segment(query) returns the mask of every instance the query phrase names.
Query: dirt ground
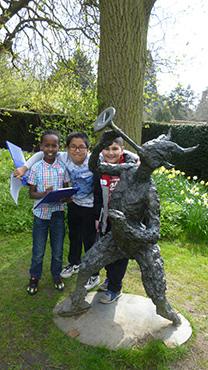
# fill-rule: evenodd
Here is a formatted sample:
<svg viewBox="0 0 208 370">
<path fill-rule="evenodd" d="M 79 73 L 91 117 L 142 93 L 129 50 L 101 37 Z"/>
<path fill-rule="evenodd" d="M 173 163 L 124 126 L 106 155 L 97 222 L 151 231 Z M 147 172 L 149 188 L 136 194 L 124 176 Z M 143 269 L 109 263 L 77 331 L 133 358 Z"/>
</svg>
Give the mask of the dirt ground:
<svg viewBox="0 0 208 370">
<path fill-rule="evenodd" d="M 208 338 L 205 337 L 203 333 L 198 333 L 196 339 L 195 344 L 191 346 L 188 356 L 184 357 L 184 359 L 177 363 L 171 364 L 170 368 L 174 370 L 204 370 L 208 369 Z"/>
</svg>

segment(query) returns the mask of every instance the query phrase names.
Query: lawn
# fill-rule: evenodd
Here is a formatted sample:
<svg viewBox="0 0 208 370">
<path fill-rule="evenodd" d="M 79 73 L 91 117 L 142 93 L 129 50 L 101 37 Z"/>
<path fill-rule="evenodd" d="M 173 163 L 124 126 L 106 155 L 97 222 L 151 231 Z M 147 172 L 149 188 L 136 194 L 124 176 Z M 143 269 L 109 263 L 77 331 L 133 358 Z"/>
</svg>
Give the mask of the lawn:
<svg viewBox="0 0 208 370">
<path fill-rule="evenodd" d="M 54 288 L 50 272 L 50 247 L 48 243 L 44 260 L 43 276 L 40 282 L 38 294 L 34 296 L 29 296 L 26 290 L 29 277 L 32 243 L 32 202 L 28 197 L 28 187 L 24 186 L 20 191 L 17 207 L 10 195 L 10 174 L 14 168 L 8 151 L 0 149 L 0 184 L 1 188 L 0 209 L 0 277 L 1 281 L 0 290 L 1 303 L 0 314 L 0 370 L 20 370 L 25 369 L 38 370 L 80 370 L 84 369 L 93 370 L 129 370 L 133 369 L 150 370 L 166 370 L 171 369 L 182 370 L 208 370 L 208 356 L 207 352 L 208 338 L 207 306 L 208 298 L 208 279 L 207 272 L 208 262 L 207 233 L 208 217 L 207 210 L 208 206 L 207 185 L 202 181 L 197 183 L 195 179 L 186 179 L 184 174 L 169 172 L 163 169 L 154 175 L 161 201 L 161 238 L 159 242 L 161 249 L 161 254 L 164 260 L 167 284 L 167 298 L 176 309 L 190 321 L 193 329 L 193 335 L 184 345 L 174 348 L 168 348 L 160 341 L 149 339 L 129 350 L 122 350 L 112 351 L 102 347 L 93 347 L 82 344 L 76 339 L 72 339 L 61 331 L 54 324 L 52 311 L 55 305 L 74 291 L 77 275 L 65 280 L 66 284 L 64 292 L 57 292 Z M 139 269 L 135 261 L 130 260 L 123 284 L 123 292 L 146 296 L 141 280 Z M 64 265 L 67 261 L 68 245 L 68 239 L 66 235 L 64 251 Z M 101 278 L 104 279 L 105 271 L 101 270 Z"/>
<path fill-rule="evenodd" d="M 43 276 L 41 280 L 38 294 L 32 297 L 27 294 L 26 288 L 29 276 L 28 270 L 30 265 L 32 237 L 31 232 L 10 235 L 0 233 L 1 257 L 1 266 L 0 270 L 1 278 L 0 294 L 1 298 L 0 328 L 1 332 L 0 369 L 65 369 L 127 369 L 207 369 L 208 358 L 207 353 L 207 311 L 208 285 L 207 274 L 208 258 L 194 251 L 194 245 L 181 245 L 179 241 L 173 242 L 166 240 L 160 242 L 162 256 L 164 260 L 168 290 L 167 297 L 174 307 L 189 320 L 193 328 L 193 335 L 186 344 L 174 349 L 167 348 L 161 341 L 149 341 L 129 350 L 110 351 L 104 348 L 95 348 L 82 344 L 76 339 L 72 339 L 57 328 L 53 322 L 52 310 L 58 302 L 72 293 L 75 287 L 76 275 L 65 280 L 66 286 L 64 292 L 58 292 L 54 289 L 50 273 L 50 248 L 48 244 L 44 264 Z M 131 260 L 124 281 L 123 292 L 127 293 L 145 295 L 144 289 L 141 283 L 140 272 L 136 263 Z M 66 236 L 65 247 L 65 262 L 67 257 L 68 239 Z M 104 270 L 100 273 L 104 277 Z"/>
</svg>

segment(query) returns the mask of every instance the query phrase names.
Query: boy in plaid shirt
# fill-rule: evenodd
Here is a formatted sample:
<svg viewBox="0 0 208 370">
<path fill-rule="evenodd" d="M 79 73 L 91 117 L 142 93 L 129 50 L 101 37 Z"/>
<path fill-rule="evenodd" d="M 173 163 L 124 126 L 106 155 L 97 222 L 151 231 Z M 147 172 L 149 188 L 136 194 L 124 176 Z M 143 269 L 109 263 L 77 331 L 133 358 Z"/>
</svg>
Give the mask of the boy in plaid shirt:
<svg viewBox="0 0 208 370">
<path fill-rule="evenodd" d="M 30 269 L 31 278 L 27 290 L 30 295 L 33 295 L 37 293 L 38 283 L 41 277 L 43 261 L 49 229 L 50 232 L 50 241 L 52 253 L 51 262 L 51 273 L 54 280 L 55 288 L 61 291 L 65 288 L 60 276 L 62 270 L 63 250 L 63 245 L 65 234 L 65 230 L 64 211 L 65 207 L 63 203 L 59 202 L 60 203 L 51 203 L 45 204 L 35 209 L 33 208 L 34 219 L 33 228 L 33 240 L 32 259 Z M 60 147 L 60 140 L 58 134 L 52 130 L 48 130 L 43 133 L 40 146 L 43 151 L 44 155 L 43 159 L 42 159 L 32 166 L 30 173 L 28 182 L 30 186 L 29 194 L 31 199 L 35 199 L 34 206 L 52 190 L 57 190 L 60 188 L 67 187 L 69 179 L 66 168 L 63 162 L 57 160 L 56 156 Z M 64 199 L 64 201 L 70 202 L 71 198 Z"/>
</svg>

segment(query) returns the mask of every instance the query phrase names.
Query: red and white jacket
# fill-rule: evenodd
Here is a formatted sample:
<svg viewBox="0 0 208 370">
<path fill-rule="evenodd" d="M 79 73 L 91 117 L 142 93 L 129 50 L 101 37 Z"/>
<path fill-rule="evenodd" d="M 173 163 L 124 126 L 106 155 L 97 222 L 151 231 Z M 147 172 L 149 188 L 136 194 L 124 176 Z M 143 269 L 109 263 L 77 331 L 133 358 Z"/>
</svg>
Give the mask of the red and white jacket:
<svg viewBox="0 0 208 370">
<path fill-rule="evenodd" d="M 99 220 L 101 211 L 102 209 L 102 215 L 100 227 L 102 234 L 105 234 L 106 230 L 107 227 L 109 223 L 108 216 L 109 202 L 112 191 L 113 191 L 120 179 L 118 176 L 101 175 L 100 179 L 97 175 L 94 175 L 94 208 L 95 220 Z M 137 159 L 136 160 L 135 155 L 131 156 L 130 154 L 126 153 L 125 153 L 121 156 L 120 163 L 129 163 L 131 162 L 136 163 Z"/>
</svg>

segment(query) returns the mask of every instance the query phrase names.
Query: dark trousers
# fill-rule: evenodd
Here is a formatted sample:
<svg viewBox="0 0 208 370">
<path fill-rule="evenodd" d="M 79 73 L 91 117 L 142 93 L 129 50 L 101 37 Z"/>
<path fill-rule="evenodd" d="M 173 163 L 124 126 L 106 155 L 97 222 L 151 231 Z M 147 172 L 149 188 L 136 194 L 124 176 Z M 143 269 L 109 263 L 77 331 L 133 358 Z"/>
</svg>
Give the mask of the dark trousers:
<svg viewBox="0 0 208 370">
<path fill-rule="evenodd" d="M 51 261 L 51 273 L 54 278 L 59 278 L 62 268 L 63 251 L 63 247 L 65 232 L 64 211 L 57 211 L 52 213 L 51 219 L 41 219 L 35 216 L 34 215 L 33 230 L 33 240 L 32 259 L 30 269 L 30 275 L 35 278 L 39 280 L 41 278 L 42 274 L 43 260 L 45 252 L 47 239 L 48 237 L 48 231 L 50 234 L 50 242 L 52 254 Z"/>
<path fill-rule="evenodd" d="M 73 202 L 68 204 L 67 203 L 68 211 L 68 219 L 69 233 L 70 247 L 69 249 L 68 260 L 71 265 L 78 265 L 81 263 L 82 247 L 82 242 L 84 245 L 84 249 L 86 253 L 95 242 L 96 233 L 95 224 L 95 220 L 93 212 L 93 208 L 88 207 L 78 206 Z M 92 275 L 95 276 L 100 273 L 97 273 Z"/>
<path fill-rule="evenodd" d="M 112 291 L 112 292 L 116 293 L 120 291 L 122 287 L 122 280 L 125 274 L 127 267 L 128 263 L 128 259 L 126 258 L 121 258 L 123 259 L 119 259 L 112 263 L 108 264 L 105 268 L 107 272 L 107 277 L 109 280 L 108 286 L 108 290 Z"/>
<path fill-rule="evenodd" d="M 126 271 L 128 263 L 128 259 L 124 257 L 124 258 L 116 260 L 116 261 L 105 266 L 105 267 L 107 274 L 106 274 L 109 281 L 108 286 L 108 290 L 112 291 L 112 292 L 116 293 L 120 291 L 122 287 L 122 281 Z M 109 221 L 108 220 L 106 232 L 104 235 L 101 235 L 101 237 L 105 235 L 107 233 L 111 230 L 111 225 Z"/>
</svg>

